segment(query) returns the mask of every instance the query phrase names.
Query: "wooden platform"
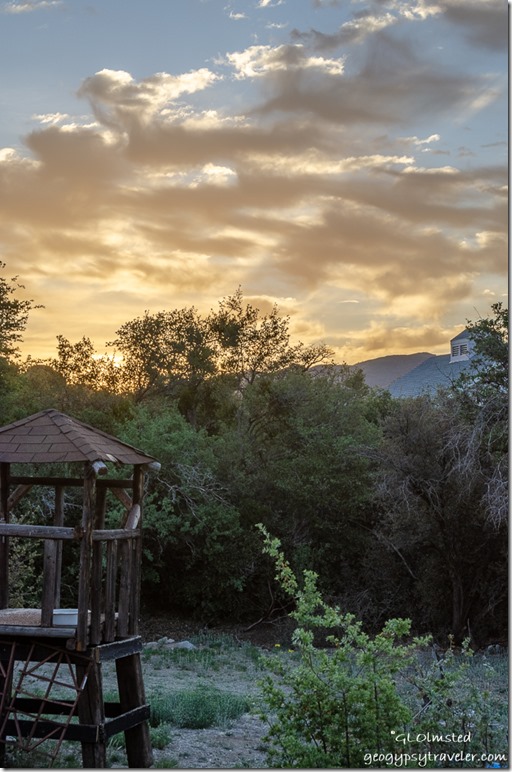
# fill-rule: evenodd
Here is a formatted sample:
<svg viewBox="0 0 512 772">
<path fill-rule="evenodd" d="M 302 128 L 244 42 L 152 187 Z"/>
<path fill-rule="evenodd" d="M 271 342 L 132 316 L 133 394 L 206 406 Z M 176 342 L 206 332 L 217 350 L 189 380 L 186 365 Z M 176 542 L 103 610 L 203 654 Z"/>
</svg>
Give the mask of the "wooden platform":
<svg viewBox="0 0 512 772">
<path fill-rule="evenodd" d="M 64 626 L 60 625 L 46 626 L 41 626 L 41 617 L 42 613 L 41 609 L 25 608 L 8 608 L 6 609 L 0 609 L 0 638 L 5 635 L 10 636 L 29 636 L 41 638 L 72 638 L 76 636 L 77 625 L 68 625 Z M 103 625 L 105 615 L 101 615 L 101 625 Z M 89 614 L 89 624 L 91 620 L 91 614 Z M 117 621 L 117 612 L 115 615 L 115 621 Z"/>
</svg>

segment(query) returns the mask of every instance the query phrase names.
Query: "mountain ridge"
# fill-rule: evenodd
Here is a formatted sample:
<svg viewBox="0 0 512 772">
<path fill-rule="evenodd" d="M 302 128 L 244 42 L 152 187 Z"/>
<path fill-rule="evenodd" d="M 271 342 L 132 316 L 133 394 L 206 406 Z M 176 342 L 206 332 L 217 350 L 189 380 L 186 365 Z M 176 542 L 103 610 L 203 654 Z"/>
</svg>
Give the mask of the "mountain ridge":
<svg viewBox="0 0 512 772">
<path fill-rule="evenodd" d="M 399 378 L 405 375 L 430 358 L 435 357 L 435 355 L 428 352 L 417 352 L 417 353 L 405 355 L 388 355 L 361 361 L 349 366 L 351 370 L 360 369 L 364 372 L 366 383 L 371 387 L 377 387 L 386 388 Z"/>
</svg>

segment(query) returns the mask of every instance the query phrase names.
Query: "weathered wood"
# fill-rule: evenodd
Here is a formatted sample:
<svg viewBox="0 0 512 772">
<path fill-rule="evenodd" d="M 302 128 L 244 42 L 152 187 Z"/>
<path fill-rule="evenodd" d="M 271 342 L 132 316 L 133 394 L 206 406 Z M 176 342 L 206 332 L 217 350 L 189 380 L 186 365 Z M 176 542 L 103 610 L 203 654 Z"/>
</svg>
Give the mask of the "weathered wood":
<svg viewBox="0 0 512 772">
<path fill-rule="evenodd" d="M 63 527 L 64 521 L 64 495 L 65 491 L 63 486 L 56 486 L 55 491 L 55 506 L 54 519 L 53 523 L 55 527 Z M 56 608 L 60 607 L 61 585 L 62 557 L 63 543 L 59 540 L 57 543 L 56 568 L 55 593 L 54 603 Z"/>
<path fill-rule="evenodd" d="M 121 707 L 124 713 L 146 704 L 140 657 L 139 653 L 116 660 L 116 668 Z M 153 763 L 153 757 L 148 722 L 145 721 L 137 726 L 125 731 L 125 740 L 129 768 L 150 768 Z"/>
<path fill-rule="evenodd" d="M 48 476 L 42 477 L 17 475 L 13 475 L 10 480 L 12 484 L 20 485 L 24 484 L 33 485 L 39 485 L 53 487 L 59 486 L 70 487 L 82 487 L 84 482 L 83 478 L 79 478 Z M 108 488 L 119 489 L 132 489 L 132 479 L 98 479 L 96 484 L 100 487 L 104 486 Z"/>
<path fill-rule="evenodd" d="M 81 529 L 77 528 L 48 526 L 42 526 L 26 524 L 4 523 L 0 522 L 0 536 L 11 536 L 28 538 L 72 540 L 81 538 Z"/>
<path fill-rule="evenodd" d="M 96 647 L 95 652 L 101 662 L 117 659 L 141 652 L 143 647 L 141 636 L 135 636 L 130 638 L 100 645 L 101 646 Z"/>
<path fill-rule="evenodd" d="M 0 533 L 0 608 L 7 608 L 9 603 L 9 573 L 8 569 L 9 559 L 9 541 L 7 535 Z M 9 523 L 9 510 L 8 508 L 10 464 L 6 463 L 0 463 L 0 525 Z"/>
<path fill-rule="evenodd" d="M 45 738 L 52 730 L 55 731 L 58 727 L 54 721 L 47 721 L 39 719 L 36 724 L 32 721 L 17 718 L 16 720 L 12 719 L 7 720 L 6 725 L 6 734 L 14 737 L 21 736 L 29 736 L 37 738 Z M 99 728 L 93 725 L 77 724 L 63 725 L 58 731 L 59 738 L 63 734 L 64 739 L 70 741 L 80 741 L 89 745 L 96 744 L 99 736 Z"/>
<path fill-rule="evenodd" d="M 129 633 L 132 634 L 137 634 L 139 630 L 140 602 L 141 584 L 142 548 L 142 537 L 134 544 L 133 565 L 133 571 L 131 607 Z M 143 513 L 144 481 L 145 477 L 143 465 L 138 465 L 134 467 L 133 485 L 133 500 L 134 506 L 138 505 L 140 509 L 137 523 L 138 533 L 142 536 L 142 519 Z"/>
<path fill-rule="evenodd" d="M 105 727 L 105 734 L 107 739 L 123 730 L 124 732 L 137 726 L 150 718 L 150 706 L 146 704 L 123 713 L 106 722 Z"/>
<path fill-rule="evenodd" d="M 105 611 L 103 635 L 104 641 L 108 642 L 113 641 L 115 634 L 116 585 L 117 575 L 117 542 L 113 541 L 107 543 L 106 550 L 106 567 L 105 590 Z"/>
<path fill-rule="evenodd" d="M 139 503 L 133 505 L 127 514 L 126 519 L 124 524 L 124 528 L 128 530 L 137 528 L 139 522 L 141 517 L 141 508 Z"/>
<path fill-rule="evenodd" d="M 100 542 L 94 542 L 92 550 L 92 563 L 90 608 L 91 612 L 89 634 L 89 641 L 90 645 L 95 645 L 100 643 L 101 639 L 101 622 L 102 600 L 102 574 L 103 544 Z"/>
<path fill-rule="evenodd" d="M 101 664 L 94 661 L 88 666 L 86 683 L 78 701 L 78 712 L 80 724 L 93 725 L 98 729 L 96 738 L 92 741 L 82 740 L 82 755 L 84 768 L 106 768 L 106 746 L 104 730 L 105 720 L 105 713 L 102 683 Z M 82 683 L 85 673 L 83 665 L 77 665 L 77 682 Z"/>
<path fill-rule="evenodd" d="M 99 644 L 101 640 L 101 614 L 104 609 L 103 576 L 103 555 L 104 549 L 101 542 L 94 542 L 92 549 L 92 566 L 91 589 L 91 619 L 89 635 L 89 640 L 91 645 Z M 96 498 L 94 528 L 104 529 L 107 488 L 100 489 L 96 489 Z"/>
<path fill-rule="evenodd" d="M 123 486 L 118 488 L 114 488 L 112 491 L 114 495 L 126 508 L 126 509 L 130 509 L 132 505 L 132 501 L 129 495 L 125 492 L 125 488 L 132 487 L 132 481 L 130 480 L 128 486 Z"/>
<path fill-rule="evenodd" d="M 0 627 L 0 635 L 5 636 L 16 636 L 44 638 L 46 637 L 59 638 L 66 638 L 73 637 L 76 632 L 76 627 L 50 627 L 19 625 L 6 625 L 2 624 Z"/>
<path fill-rule="evenodd" d="M 49 628 L 52 624 L 52 619 L 55 601 L 56 576 L 57 562 L 57 552 L 58 542 L 54 540 L 45 540 L 44 545 L 43 568 L 43 586 L 41 616 L 41 626 Z"/>
<path fill-rule="evenodd" d="M 33 486 L 29 484 L 24 485 L 19 485 L 10 495 L 8 499 L 7 506 L 10 512 L 16 504 L 22 499 L 24 495 L 30 491 Z"/>
<path fill-rule="evenodd" d="M 129 632 L 130 599 L 132 590 L 132 563 L 131 558 L 132 554 L 131 545 L 128 541 L 120 541 L 119 546 L 120 569 L 119 590 L 117 630 L 118 636 L 123 637 L 127 636 Z"/>
<path fill-rule="evenodd" d="M 114 529 L 110 530 L 94 530 L 92 534 L 92 541 L 102 541 L 125 540 L 134 539 L 138 538 L 138 534 L 132 530 L 124 529 Z"/>
<path fill-rule="evenodd" d="M 84 483 L 82 517 L 81 525 L 84 536 L 81 541 L 79 573 L 78 600 L 77 648 L 80 652 L 87 648 L 88 638 L 88 622 L 91 587 L 92 537 L 95 512 L 96 480 L 91 464 L 86 463 L 84 467 Z"/>
<path fill-rule="evenodd" d="M 16 648 L 13 644 L 6 646 L 0 657 L 0 727 L 3 727 L 0 735 L 0 768 L 5 767 L 5 745 L 4 741 L 8 731 L 3 726 L 5 718 L 7 717 L 7 706 L 11 699 L 12 691 L 12 683 L 16 652 Z"/>
</svg>

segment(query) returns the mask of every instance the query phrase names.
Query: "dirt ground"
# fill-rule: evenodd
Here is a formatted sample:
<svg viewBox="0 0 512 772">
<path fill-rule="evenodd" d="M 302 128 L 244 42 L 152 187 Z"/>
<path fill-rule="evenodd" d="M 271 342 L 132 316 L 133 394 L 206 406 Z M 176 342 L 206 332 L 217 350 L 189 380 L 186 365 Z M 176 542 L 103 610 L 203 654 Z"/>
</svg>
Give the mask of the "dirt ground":
<svg viewBox="0 0 512 772">
<path fill-rule="evenodd" d="M 254 646 L 264 652 L 289 644 L 291 632 L 290 625 L 283 621 L 250 625 L 223 625 L 207 627 L 186 619 L 153 616 L 143 621 L 141 633 L 145 646 L 143 661 L 144 681 L 147 695 L 168 689 L 192 688 L 205 685 L 232 693 L 254 696 L 255 704 L 261 697 L 257 681 L 264 674 L 256 664 Z M 226 726 L 203 729 L 171 729 L 171 741 L 164 750 L 153 749 L 155 767 L 168 761 L 180 769 L 222 769 L 245 768 L 260 769 L 269 768 L 263 740 L 269 726 L 260 720 L 256 708 Z M 218 669 L 210 667 L 158 669 L 158 655 L 148 659 L 148 650 L 154 651 L 153 644 L 166 637 L 176 642 L 195 641 L 200 652 L 202 635 L 207 639 L 232 639 L 233 643 L 226 654 L 230 661 L 223 660 L 219 654 Z M 253 660 L 243 653 L 251 643 Z M 240 657 L 236 649 L 237 641 L 240 645 Z"/>
</svg>

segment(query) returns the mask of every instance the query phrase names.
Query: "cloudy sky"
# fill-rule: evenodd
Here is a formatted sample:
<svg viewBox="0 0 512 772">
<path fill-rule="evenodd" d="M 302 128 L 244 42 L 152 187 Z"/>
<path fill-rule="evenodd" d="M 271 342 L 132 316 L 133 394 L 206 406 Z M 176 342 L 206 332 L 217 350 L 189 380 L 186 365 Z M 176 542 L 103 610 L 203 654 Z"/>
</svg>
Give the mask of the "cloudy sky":
<svg viewBox="0 0 512 772">
<path fill-rule="evenodd" d="M 32 313 L 22 353 L 52 357 L 58 333 L 74 342 L 88 335 L 101 354 L 121 324 L 145 313 L 194 306 L 205 314 L 241 285 L 245 298 L 265 312 L 275 304 L 290 317 L 294 339 L 332 345 L 338 361 L 352 362 L 393 353 L 447 352 L 447 340 L 462 329 L 466 320 L 489 315 L 491 303 L 507 299 L 507 3 L 501 0 L 13 0 L 0 3 L 0 259 L 26 286 L 26 296 L 46 307 Z"/>
</svg>

